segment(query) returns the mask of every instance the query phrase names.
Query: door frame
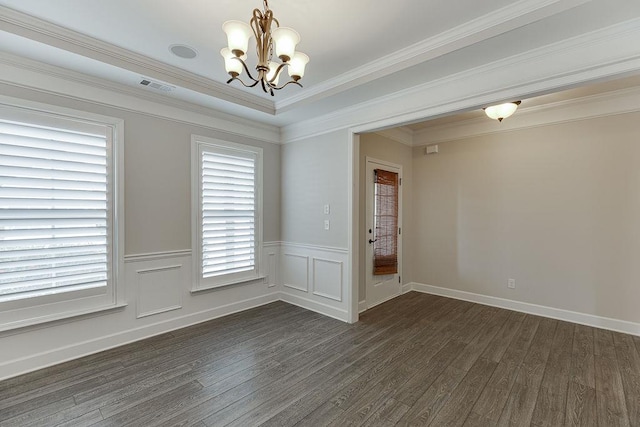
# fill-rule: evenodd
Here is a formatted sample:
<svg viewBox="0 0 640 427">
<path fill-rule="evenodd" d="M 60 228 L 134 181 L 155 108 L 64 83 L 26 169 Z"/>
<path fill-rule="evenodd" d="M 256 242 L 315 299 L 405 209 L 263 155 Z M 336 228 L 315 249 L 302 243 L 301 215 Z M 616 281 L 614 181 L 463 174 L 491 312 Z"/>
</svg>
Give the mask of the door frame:
<svg viewBox="0 0 640 427">
<path fill-rule="evenodd" d="M 365 212 L 365 223 L 359 225 L 365 229 L 364 236 L 368 236 L 367 231 L 369 218 L 367 218 L 367 213 L 369 206 L 369 197 L 375 197 L 368 191 L 371 184 L 371 177 L 367 173 L 370 164 L 380 166 L 383 171 L 385 167 L 392 169 L 390 172 L 397 172 L 399 180 L 398 191 L 398 227 L 400 231 L 398 238 L 397 253 L 398 259 L 397 274 L 399 278 L 398 289 L 398 294 L 372 305 L 369 298 L 370 283 L 369 285 L 370 272 L 366 271 L 368 264 L 368 255 L 369 247 L 365 250 L 365 284 L 366 296 L 365 301 L 367 310 L 386 301 L 394 298 L 402 294 L 402 279 L 403 253 L 402 248 L 403 236 L 401 232 L 403 225 L 403 188 L 402 184 L 403 172 L 403 166 L 387 161 L 378 159 L 367 155 L 364 163 L 365 167 L 365 183 L 364 187 L 365 195 L 365 204 L 362 208 Z M 361 244 L 367 244 L 362 241 Z"/>
</svg>

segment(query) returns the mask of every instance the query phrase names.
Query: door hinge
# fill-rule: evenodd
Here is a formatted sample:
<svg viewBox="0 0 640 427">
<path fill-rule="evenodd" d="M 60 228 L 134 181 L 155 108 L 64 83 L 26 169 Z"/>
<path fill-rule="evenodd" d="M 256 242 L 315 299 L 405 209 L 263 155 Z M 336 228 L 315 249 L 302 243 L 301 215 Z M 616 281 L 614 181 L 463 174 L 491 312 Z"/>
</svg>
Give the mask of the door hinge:
<svg viewBox="0 0 640 427">
<path fill-rule="evenodd" d="M 399 185 L 402 185 L 402 178 L 399 178 Z"/>
<path fill-rule="evenodd" d="M 398 234 L 401 235 L 401 227 L 399 227 L 398 230 Z"/>
<path fill-rule="evenodd" d="M 401 276 L 398 277 L 398 282 L 401 283 Z"/>
</svg>

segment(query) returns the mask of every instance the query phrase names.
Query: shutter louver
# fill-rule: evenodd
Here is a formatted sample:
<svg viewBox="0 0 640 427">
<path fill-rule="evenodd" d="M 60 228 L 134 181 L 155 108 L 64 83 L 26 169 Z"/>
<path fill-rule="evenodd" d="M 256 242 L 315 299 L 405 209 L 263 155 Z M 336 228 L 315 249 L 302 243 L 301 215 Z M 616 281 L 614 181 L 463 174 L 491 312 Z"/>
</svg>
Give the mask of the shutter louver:
<svg viewBox="0 0 640 427">
<path fill-rule="evenodd" d="M 255 269 L 255 229 L 256 207 L 255 203 L 256 189 L 255 175 L 256 159 L 254 154 L 239 155 L 223 154 L 204 150 L 201 159 L 201 204 L 202 274 L 204 278 L 251 271 Z"/>
<path fill-rule="evenodd" d="M 109 227 L 108 171 L 107 156 L 109 147 L 106 134 L 92 134 L 37 126 L 16 122 L 0 121 L 0 301 L 9 301 L 28 297 L 107 286 L 110 248 L 108 243 Z"/>
</svg>

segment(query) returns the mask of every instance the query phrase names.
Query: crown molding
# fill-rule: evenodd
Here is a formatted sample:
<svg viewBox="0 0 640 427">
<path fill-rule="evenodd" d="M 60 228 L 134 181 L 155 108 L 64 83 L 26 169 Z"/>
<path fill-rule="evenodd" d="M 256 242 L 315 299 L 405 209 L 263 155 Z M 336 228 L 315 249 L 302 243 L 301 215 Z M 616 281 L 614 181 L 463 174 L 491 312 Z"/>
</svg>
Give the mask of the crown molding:
<svg viewBox="0 0 640 427">
<path fill-rule="evenodd" d="M 259 111 L 274 115 L 275 109 L 273 101 L 259 97 L 216 81 L 198 75 L 91 37 L 79 33 L 32 16 L 0 5 L 0 23 L 2 30 L 108 64 L 187 89 L 191 90 Z"/>
<path fill-rule="evenodd" d="M 229 134 L 276 144 L 280 144 L 280 129 L 276 126 L 262 123 L 225 113 L 206 107 L 87 75 L 3 52 L 0 52 L 0 83 L 77 101 L 86 102 L 164 119 L 203 127 Z"/>
<path fill-rule="evenodd" d="M 368 132 L 437 117 L 458 111 L 464 111 L 508 99 L 523 99 L 548 93 L 598 79 L 640 71 L 640 18 L 627 21 L 470 69 L 368 101 L 315 118 L 282 127 L 282 141 L 290 142 L 348 128 L 355 132 Z"/>
<path fill-rule="evenodd" d="M 520 27 L 588 2 L 590 0 L 520 0 L 498 10 L 487 14 L 405 48 L 308 88 L 294 95 L 275 102 L 276 113 L 283 112 L 302 102 L 312 102 L 372 81 L 420 63 L 433 59 Z"/>
<path fill-rule="evenodd" d="M 409 146 L 414 146 L 414 132 L 410 128 L 404 127 L 395 127 L 397 128 L 392 128 L 381 130 L 374 132 L 374 133 L 403 144 Z"/>
<path fill-rule="evenodd" d="M 624 89 L 536 106 L 518 109 L 517 113 L 501 123 L 482 117 L 432 127 L 415 132 L 414 137 L 414 146 L 418 147 L 475 137 L 512 131 L 572 122 L 640 111 L 640 87 L 628 89 Z"/>
</svg>

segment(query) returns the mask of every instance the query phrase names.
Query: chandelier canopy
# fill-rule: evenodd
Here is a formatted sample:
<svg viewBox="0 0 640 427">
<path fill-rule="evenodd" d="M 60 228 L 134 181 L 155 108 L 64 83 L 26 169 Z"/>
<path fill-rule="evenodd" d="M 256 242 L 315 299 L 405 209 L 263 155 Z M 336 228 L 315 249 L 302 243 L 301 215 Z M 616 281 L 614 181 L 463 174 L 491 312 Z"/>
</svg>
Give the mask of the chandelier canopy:
<svg viewBox="0 0 640 427">
<path fill-rule="evenodd" d="M 269 8 L 267 0 L 263 0 L 263 10 L 255 9 L 249 25 L 240 21 L 228 21 L 223 24 L 223 31 L 227 34 L 228 42 L 228 47 L 222 49 L 221 54 L 225 61 L 225 69 L 231 77 L 227 83 L 237 80 L 246 87 L 254 87 L 260 83 L 264 92 L 274 95 L 274 90 L 279 90 L 292 83 L 302 87 L 299 81 L 304 75 L 305 67 L 310 58 L 304 53 L 294 51 L 296 46 L 300 40 L 299 34 L 291 28 L 282 27 Z M 253 34 L 255 36 L 258 61 L 256 66 L 257 76 L 253 77 L 246 63 L 249 40 Z M 284 67 L 287 67 L 290 80 L 278 87 L 281 73 Z M 246 83 L 239 77 L 244 69 L 251 83 Z M 274 52 L 280 63 L 274 60 Z"/>
</svg>

